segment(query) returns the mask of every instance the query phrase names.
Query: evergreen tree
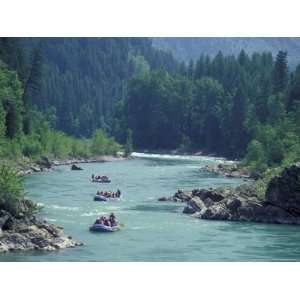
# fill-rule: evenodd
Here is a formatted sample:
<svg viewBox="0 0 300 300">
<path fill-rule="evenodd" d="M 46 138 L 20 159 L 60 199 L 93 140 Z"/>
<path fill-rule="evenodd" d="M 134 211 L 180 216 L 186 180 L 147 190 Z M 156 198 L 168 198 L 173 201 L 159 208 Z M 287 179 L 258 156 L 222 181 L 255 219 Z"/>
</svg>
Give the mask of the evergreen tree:
<svg viewBox="0 0 300 300">
<path fill-rule="evenodd" d="M 12 139 L 16 137 L 20 130 L 19 123 L 19 117 L 15 103 L 9 100 L 6 100 L 4 103 L 5 112 L 6 116 L 5 121 L 6 133 L 6 137 L 10 139 Z"/>
<path fill-rule="evenodd" d="M 279 51 L 276 57 L 274 72 L 274 93 L 278 93 L 282 92 L 283 93 L 286 91 L 288 82 L 288 69 L 287 56 L 287 52 L 281 51 Z"/>
<path fill-rule="evenodd" d="M 233 98 L 233 105 L 231 115 L 231 131 L 232 131 L 230 140 L 231 142 L 233 154 L 240 156 L 245 152 L 248 140 L 247 131 L 244 124 L 246 119 L 247 109 L 247 97 L 244 89 L 241 85 Z"/>
<path fill-rule="evenodd" d="M 300 64 L 296 69 L 291 78 L 291 85 L 288 97 L 287 98 L 287 108 L 289 111 L 293 110 L 295 103 L 295 102 L 300 100 Z"/>
</svg>

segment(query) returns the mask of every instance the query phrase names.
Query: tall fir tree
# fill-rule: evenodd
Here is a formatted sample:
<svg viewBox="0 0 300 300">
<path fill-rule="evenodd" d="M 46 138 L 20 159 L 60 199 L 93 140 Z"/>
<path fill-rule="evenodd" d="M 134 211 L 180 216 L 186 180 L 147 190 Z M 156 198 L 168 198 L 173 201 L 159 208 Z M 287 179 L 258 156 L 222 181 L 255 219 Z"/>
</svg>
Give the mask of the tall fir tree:
<svg viewBox="0 0 300 300">
<path fill-rule="evenodd" d="M 279 93 L 283 93 L 286 91 L 288 82 L 288 67 L 287 56 L 287 52 L 281 51 L 279 51 L 276 57 L 275 65 L 274 70 L 274 92 L 275 94 Z"/>
</svg>

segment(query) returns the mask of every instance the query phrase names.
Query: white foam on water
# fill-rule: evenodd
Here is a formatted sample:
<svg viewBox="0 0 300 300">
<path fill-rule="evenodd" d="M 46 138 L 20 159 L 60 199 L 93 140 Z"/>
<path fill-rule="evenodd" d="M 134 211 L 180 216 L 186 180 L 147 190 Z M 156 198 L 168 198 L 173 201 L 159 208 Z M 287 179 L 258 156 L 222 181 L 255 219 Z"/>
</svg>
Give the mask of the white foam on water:
<svg viewBox="0 0 300 300">
<path fill-rule="evenodd" d="M 65 206 L 53 205 L 48 206 L 53 209 L 62 210 L 75 211 L 77 211 L 81 208 L 77 207 L 69 207 Z"/>
<path fill-rule="evenodd" d="M 93 211 L 85 213 L 84 213 L 79 216 L 86 217 L 96 216 L 98 215 L 105 214 L 105 212 L 101 211 Z"/>
<path fill-rule="evenodd" d="M 140 158 L 150 158 L 166 160 L 178 160 L 195 161 L 204 162 L 219 163 L 223 163 L 225 162 L 230 163 L 234 163 L 234 161 L 227 160 L 225 159 L 226 158 L 201 155 L 188 155 L 164 154 L 144 153 L 138 152 L 134 152 L 131 154 L 133 157 Z"/>
<path fill-rule="evenodd" d="M 46 218 L 47 221 L 50 222 L 57 222 L 57 219 Z"/>
</svg>

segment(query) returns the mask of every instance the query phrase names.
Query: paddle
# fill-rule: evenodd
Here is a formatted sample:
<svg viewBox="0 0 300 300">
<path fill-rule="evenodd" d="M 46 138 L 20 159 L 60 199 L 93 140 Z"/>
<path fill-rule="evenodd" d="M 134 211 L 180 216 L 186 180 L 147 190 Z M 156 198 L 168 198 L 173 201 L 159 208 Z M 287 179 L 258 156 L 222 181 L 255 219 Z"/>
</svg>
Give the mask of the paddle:
<svg viewBox="0 0 300 300">
<path fill-rule="evenodd" d="M 125 224 L 120 224 L 117 226 L 121 227 L 125 227 Z"/>
</svg>

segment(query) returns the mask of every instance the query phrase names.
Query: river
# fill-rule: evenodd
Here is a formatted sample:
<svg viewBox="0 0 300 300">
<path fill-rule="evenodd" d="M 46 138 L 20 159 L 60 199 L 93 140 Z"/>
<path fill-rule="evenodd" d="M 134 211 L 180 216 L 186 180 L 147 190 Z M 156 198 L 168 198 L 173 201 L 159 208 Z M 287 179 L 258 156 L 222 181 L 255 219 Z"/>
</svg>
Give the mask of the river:
<svg viewBox="0 0 300 300">
<path fill-rule="evenodd" d="M 300 232 L 298 226 L 275 225 L 216 221 L 200 220 L 181 213 L 183 208 L 182 204 L 157 202 L 158 197 L 169 196 L 179 189 L 186 190 L 203 187 L 235 186 L 243 182 L 239 179 L 223 178 L 199 171 L 199 166 L 211 163 L 219 163 L 219 159 L 202 156 L 184 156 L 136 154 L 137 159 L 115 162 L 82 164 L 83 171 L 70 171 L 70 166 L 61 166 L 50 172 L 37 174 L 26 177 L 25 184 L 29 198 L 44 205 L 41 216 L 50 222 L 64 227 L 65 232 L 77 240 L 83 242 L 85 246 L 53 252 L 8 253 L 0 255 L 0 261 L 143 261 L 297 261 L 300 257 Z M 121 223 L 126 225 L 120 232 L 104 234 L 89 232 L 88 228 L 98 215 L 114 212 Z M 123 193 L 122 201 L 113 203 L 93 202 L 93 196 L 98 189 L 116 190 L 118 187 Z M 91 174 L 107 174 L 113 182 L 109 184 L 96 184 L 89 181 Z"/>
</svg>

